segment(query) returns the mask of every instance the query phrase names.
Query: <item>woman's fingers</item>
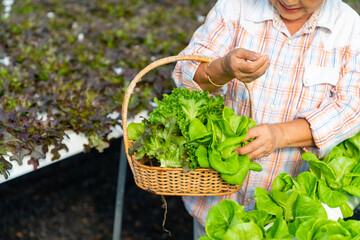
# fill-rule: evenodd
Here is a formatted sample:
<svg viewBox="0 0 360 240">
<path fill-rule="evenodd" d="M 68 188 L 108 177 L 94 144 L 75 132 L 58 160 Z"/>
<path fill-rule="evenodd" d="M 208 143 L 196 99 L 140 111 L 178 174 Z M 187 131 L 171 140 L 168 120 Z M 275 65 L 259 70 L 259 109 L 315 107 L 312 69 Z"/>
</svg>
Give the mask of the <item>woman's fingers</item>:
<svg viewBox="0 0 360 240">
<path fill-rule="evenodd" d="M 263 75 L 266 71 L 268 68 L 270 64 L 269 60 L 267 60 L 257 71 L 251 74 L 245 74 L 241 77 L 241 81 L 244 82 L 249 83 L 257 79 Z"/>
<path fill-rule="evenodd" d="M 269 67 L 270 63 L 268 56 L 263 56 L 261 57 L 255 61 L 251 62 L 240 59 L 237 62 L 236 69 L 234 70 L 234 74 L 237 79 L 244 82 L 250 82 L 255 80 L 263 75 Z"/>
<path fill-rule="evenodd" d="M 281 132 L 277 126 L 272 124 L 262 124 L 249 129 L 248 133 L 244 141 L 247 141 L 251 139 L 255 139 L 244 146 L 240 148 L 236 149 L 237 154 L 244 155 L 248 155 L 252 160 L 267 156 L 281 146 Z"/>
<path fill-rule="evenodd" d="M 270 148 L 264 143 L 260 140 L 259 139 L 255 139 L 255 140 L 249 143 L 243 147 L 237 149 L 236 152 L 237 154 L 242 155 L 248 155 L 251 161 L 259 158 L 267 156 L 272 152 Z"/>
<path fill-rule="evenodd" d="M 222 68 L 225 73 L 232 77 L 236 78 L 241 81 L 245 82 L 249 82 L 253 81 L 263 75 L 266 71 L 270 64 L 269 57 L 265 55 L 262 55 L 258 53 L 241 48 L 230 51 L 223 59 L 222 64 Z"/>
<path fill-rule="evenodd" d="M 237 66 L 240 71 L 244 73 L 252 74 L 256 72 L 260 69 L 266 64 L 266 60 L 268 60 L 268 56 L 265 55 L 263 56 L 254 61 L 248 61 L 243 59 L 239 59 L 237 63 L 238 66 Z"/>
<path fill-rule="evenodd" d="M 259 53 L 242 48 L 239 48 L 234 50 L 234 54 L 237 58 L 251 61 L 255 61 L 259 59 L 262 55 Z"/>
</svg>

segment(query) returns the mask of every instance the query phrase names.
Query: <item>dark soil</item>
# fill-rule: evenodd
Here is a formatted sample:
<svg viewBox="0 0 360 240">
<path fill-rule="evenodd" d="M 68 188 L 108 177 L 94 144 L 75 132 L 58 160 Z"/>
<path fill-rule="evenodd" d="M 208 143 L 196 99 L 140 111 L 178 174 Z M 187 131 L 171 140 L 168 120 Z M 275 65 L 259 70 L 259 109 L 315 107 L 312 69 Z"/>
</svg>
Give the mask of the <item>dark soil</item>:
<svg viewBox="0 0 360 240">
<path fill-rule="evenodd" d="M 0 240 L 25 239 L 41 239 L 70 240 L 85 239 L 89 240 L 112 239 L 114 219 L 116 189 L 121 139 L 119 139 L 112 142 L 111 146 L 102 153 L 93 150 L 89 153 L 82 153 L 33 172 L 0 185 L 1 202 L 0 207 Z M 192 239 L 192 218 L 187 214 L 180 197 L 166 197 L 168 208 L 167 220 L 165 226 L 172 234 L 171 238 L 162 228 L 164 211 L 160 197 L 142 190 L 134 184 L 131 172 L 127 166 L 127 175 L 124 202 L 122 232 L 121 239 L 127 240 L 176 239 Z"/>
</svg>

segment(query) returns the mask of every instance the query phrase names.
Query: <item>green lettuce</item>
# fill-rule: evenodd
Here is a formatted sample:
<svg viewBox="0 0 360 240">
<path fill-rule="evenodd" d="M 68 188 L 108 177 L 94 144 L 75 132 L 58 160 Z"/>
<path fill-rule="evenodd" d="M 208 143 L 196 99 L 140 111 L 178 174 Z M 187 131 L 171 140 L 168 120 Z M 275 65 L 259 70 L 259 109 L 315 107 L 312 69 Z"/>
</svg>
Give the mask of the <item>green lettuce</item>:
<svg viewBox="0 0 360 240">
<path fill-rule="evenodd" d="M 327 214 L 321 202 L 315 193 L 316 191 L 317 181 L 316 176 L 309 172 L 304 172 L 294 179 L 286 173 L 279 174 L 275 179 L 273 183 L 273 188 L 270 193 L 264 189 L 260 188 L 255 188 L 255 193 L 256 209 L 262 210 L 275 217 L 283 219 L 288 224 L 290 233 L 294 234 L 299 225 L 306 220 L 314 218 L 317 219 L 327 219 Z"/>
<path fill-rule="evenodd" d="M 244 211 L 244 207 L 232 200 L 225 199 L 210 209 L 207 216 L 205 229 L 207 234 L 198 240 L 208 239 L 217 240 L 234 240 L 253 239 L 257 240 L 266 239 L 293 239 L 292 235 L 289 233 L 287 225 L 281 218 L 273 219 L 271 215 L 262 210 L 257 210 L 246 212 Z M 269 225 L 270 223 L 274 224 L 265 231 L 265 226 Z"/>
<path fill-rule="evenodd" d="M 360 197 L 360 132 L 354 136 L 333 147 L 329 154 L 322 159 L 317 158 L 315 154 L 308 152 L 301 155 L 303 159 L 309 162 L 310 170 L 318 179 L 317 195 L 322 202 L 333 208 L 340 207 L 341 210 L 344 217 L 352 217 L 353 212 L 346 202 L 348 201 L 348 195 L 353 196 Z"/>
<path fill-rule="evenodd" d="M 131 123 L 128 127 L 129 139 L 133 140 L 133 145 L 130 151 L 139 159 L 145 156 L 157 159 L 162 167 L 183 167 L 185 171 L 190 169 L 205 168 L 212 168 L 221 173 L 221 177 L 230 184 L 241 185 L 250 170 L 257 171 L 261 171 L 262 167 L 257 163 L 251 162 L 248 156 L 240 156 L 235 153 L 236 149 L 246 144 L 251 140 L 244 142 L 248 130 L 257 125 L 254 121 L 246 116 L 242 117 L 235 115 L 234 111 L 224 105 L 224 99 L 220 96 L 210 96 L 208 92 L 198 91 L 192 91 L 182 88 L 176 88 L 168 95 L 164 95 L 162 102 L 155 98 L 155 101 L 158 106 L 149 115 L 148 120 L 144 119 L 142 123 Z"/>
</svg>

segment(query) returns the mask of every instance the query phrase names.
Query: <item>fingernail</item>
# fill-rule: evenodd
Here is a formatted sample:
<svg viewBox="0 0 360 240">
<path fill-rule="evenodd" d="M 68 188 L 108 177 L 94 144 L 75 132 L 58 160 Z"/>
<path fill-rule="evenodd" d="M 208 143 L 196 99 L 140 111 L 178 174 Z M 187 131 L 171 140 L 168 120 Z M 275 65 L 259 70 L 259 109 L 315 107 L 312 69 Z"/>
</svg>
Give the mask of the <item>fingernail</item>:
<svg viewBox="0 0 360 240">
<path fill-rule="evenodd" d="M 265 61 L 269 59 L 268 55 L 263 55 L 262 58 L 263 61 Z"/>
<path fill-rule="evenodd" d="M 262 55 L 259 53 L 255 53 L 254 56 L 256 58 L 260 58 Z"/>
</svg>

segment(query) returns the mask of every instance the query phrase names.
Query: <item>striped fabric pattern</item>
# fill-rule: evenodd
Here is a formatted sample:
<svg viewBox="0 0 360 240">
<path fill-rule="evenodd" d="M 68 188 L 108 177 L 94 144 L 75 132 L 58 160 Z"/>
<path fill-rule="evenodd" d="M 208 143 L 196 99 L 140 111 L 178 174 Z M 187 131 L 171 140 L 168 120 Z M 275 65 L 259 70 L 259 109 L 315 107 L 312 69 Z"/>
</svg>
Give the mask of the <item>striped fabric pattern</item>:
<svg viewBox="0 0 360 240">
<path fill-rule="evenodd" d="M 321 9 L 315 11 L 303 28 L 291 36 L 278 14 L 269 1 L 257 0 L 220 0 L 209 13 L 204 24 L 195 32 L 188 46 L 180 54 L 202 55 L 215 58 L 222 57 L 233 49 L 240 47 L 268 55 L 271 63 L 265 74 L 250 84 L 253 118 L 257 124 L 285 122 L 304 117 L 310 124 L 316 147 L 279 149 L 266 157 L 254 160 L 263 166 L 263 172 L 250 172 L 239 192 L 228 196 L 214 197 L 184 197 L 185 206 L 191 215 L 204 225 L 208 210 L 225 198 L 235 200 L 244 205 L 246 210 L 254 209 L 254 193 L 256 186 L 270 190 L 272 181 L 280 172 L 286 172 L 294 177 L 308 169 L 307 163 L 301 160 L 301 154 L 305 151 L 311 151 L 322 157 L 335 145 L 357 133 L 360 129 L 360 58 L 359 54 L 360 34 L 360 17 L 351 9 L 339 0 L 326 0 Z M 249 96 L 243 83 L 235 79 L 212 94 L 221 94 L 225 99 L 226 105 L 232 108 L 239 116 L 250 115 Z M 176 85 L 192 89 L 201 89 L 192 79 L 200 62 L 185 61 L 177 63 L 173 75 Z"/>
</svg>

